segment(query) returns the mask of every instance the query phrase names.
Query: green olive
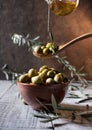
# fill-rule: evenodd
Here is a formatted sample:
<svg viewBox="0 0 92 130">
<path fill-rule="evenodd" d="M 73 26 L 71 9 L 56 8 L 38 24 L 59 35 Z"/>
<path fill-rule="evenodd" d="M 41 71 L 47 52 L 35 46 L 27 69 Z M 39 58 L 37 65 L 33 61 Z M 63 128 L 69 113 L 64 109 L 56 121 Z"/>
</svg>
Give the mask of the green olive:
<svg viewBox="0 0 92 130">
<path fill-rule="evenodd" d="M 56 71 L 55 68 L 50 68 L 50 70 Z"/>
<path fill-rule="evenodd" d="M 37 75 L 38 76 L 35 76 L 31 78 L 31 82 L 35 84 L 42 84 L 42 82 L 41 77 Z"/>
<path fill-rule="evenodd" d="M 47 76 L 53 78 L 55 76 L 56 72 L 54 70 L 50 70 L 47 72 Z"/>
<path fill-rule="evenodd" d="M 48 69 L 44 69 L 40 74 L 39 72 L 39 76 L 43 79 L 41 80 L 45 80 L 47 77 L 47 75 Z"/>
<path fill-rule="evenodd" d="M 43 54 L 46 55 L 50 54 L 52 52 L 48 49 L 50 48 L 45 47 L 43 50 Z"/>
<path fill-rule="evenodd" d="M 30 78 L 29 79 L 28 73 L 21 75 L 18 80 L 20 81 L 18 82 L 27 83 L 28 82 Z"/>
<path fill-rule="evenodd" d="M 62 83 L 63 82 L 63 78 L 61 73 L 59 73 L 54 76 L 54 81 L 57 83 Z"/>
<path fill-rule="evenodd" d="M 32 68 L 33 69 L 31 69 L 28 71 L 28 75 L 30 78 L 37 75 L 37 71 L 36 70 Z"/>
<path fill-rule="evenodd" d="M 54 82 L 55 81 L 51 78 L 47 78 L 46 80 L 46 84 L 53 84 Z"/>
<path fill-rule="evenodd" d="M 41 47 L 42 51 L 45 47 L 43 44 Z"/>
<path fill-rule="evenodd" d="M 39 69 L 39 73 L 43 71 L 44 69 L 48 69 L 49 68 L 45 65 L 43 66 Z"/>
<path fill-rule="evenodd" d="M 48 43 L 47 42 L 46 47 L 49 48 L 55 44 L 51 43 Z"/>
<path fill-rule="evenodd" d="M 46 47 L 49 48 L 49 49 L 52 54 L 56 52 L 58 50 L 58 46 L 57 46 L 53 43 L 47 43 Z"/>
</svg>

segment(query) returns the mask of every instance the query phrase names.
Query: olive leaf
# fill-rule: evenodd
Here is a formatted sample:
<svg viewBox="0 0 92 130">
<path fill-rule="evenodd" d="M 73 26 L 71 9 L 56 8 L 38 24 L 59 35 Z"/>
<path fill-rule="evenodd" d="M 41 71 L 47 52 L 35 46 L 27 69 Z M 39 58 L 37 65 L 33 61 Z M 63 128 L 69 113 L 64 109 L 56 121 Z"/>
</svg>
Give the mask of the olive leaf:
<svg viewBox="0 0 92 130">
<path fill-rule="evenodd" d="M 52 106 L 54 110 L 54 112 L 57 108 L 57 103 L 55 98 L 53 94 L 52 93 L 51 98 Z"/>
<path fill-rule="evenodd" d="M 92 97 L 92 94 L 84 94 L 88 97 Z"/>
<path fill-rule="evenodd" d="M 82 103 L 87 101 L 92 100 L 92 97 L 88 97 L 86 98 L 81 100 L 77 102 L 77 104 Z"/>
<path fill-rule="evenodd" d="M 39 45 L 43 43 L 38 41 L 37 40 L 41 37 L 39 36 L 38 36 L 32 39 L 29 38 L 29 34 L 28 33 L 26 37 L 25 37 L 21 35 L 17 34 L 13 34 L 11 38 L 13 41 L 13 43 L 19 45 L 17 46 L 21 46 L 22 44 L 22 46 L 26 44 L 29 48 L 30 47 L 34 45 Z"/>
<path fill-rule="evenodd" d="M 47 109 L 47 112 L 51 112 L 50 111 L 46 106 L 45 104 L 41 102 L 37 97 L 36 100 L 46 111 Z"/>
<path fill-rule="evenodd" d="M 49 32 L 50 39 L 52 43 L 54 42 L 54 38 L 52 32 Z"/>
<path fill-rule="evenodd" d="M 80 96 L 76 94 L 72 93 L 68 93 L 67 99 L 68 98 L 80 98 Z"/>
<path fill-rule="evenodd" d="M 46 120 L 42 120 L 39 122 L 45 123 L 53 121 L 59 118 L 58 116 L 56 117 L 50 117 L 50 118 Z"/>
<path fill-rule="evenodd" d="M 50 118 L 46 115 L 41 113 L 42 114 L 34 114 L 33 113 L 34 117 L 41 118 L 43 118 L 46 119 L 44 118 L 48 119 Z"/>
<path fill-rule="evenodd" d="M 13 80 L 17 80 L 18 78 L 18 77 L 22 74 L 15 69 L 14 70 L 10 68 L 8 64 L 4 64 L 1 69 L 1 71 L 5 74 L 6 80 L 11 80 L 9 79 Z"/>
</svg>

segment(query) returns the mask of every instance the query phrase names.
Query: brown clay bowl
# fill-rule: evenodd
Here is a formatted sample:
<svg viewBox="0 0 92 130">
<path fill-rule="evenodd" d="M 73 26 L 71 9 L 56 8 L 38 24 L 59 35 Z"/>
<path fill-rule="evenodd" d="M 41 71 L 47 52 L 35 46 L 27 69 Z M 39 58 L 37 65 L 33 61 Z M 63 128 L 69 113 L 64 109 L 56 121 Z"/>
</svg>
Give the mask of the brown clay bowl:
<svg viewBox="0 0 92 130">
<path fill-rule="evenodd" d="M 68 84 L 70 83 L 66 82 L 68 83 L 56 84 L 44 85 L 34 84 L 30 84 L 18 82 L 17 84 L 18 86 L 19 91 L 22 97 L 25 101 L 27 104 L 31 105 L 31 107 L 35 110 L 39 110 L 43 108 L 41 104 L 37 101 L 37 99 L 41 102 L 46 104 L 50 104 L 51 102 L 51 95 L 53 94 L 55 98 L 57 103 L 59 104 L 63 99 L 64 98 L 68 88 Z"/>
</svg>

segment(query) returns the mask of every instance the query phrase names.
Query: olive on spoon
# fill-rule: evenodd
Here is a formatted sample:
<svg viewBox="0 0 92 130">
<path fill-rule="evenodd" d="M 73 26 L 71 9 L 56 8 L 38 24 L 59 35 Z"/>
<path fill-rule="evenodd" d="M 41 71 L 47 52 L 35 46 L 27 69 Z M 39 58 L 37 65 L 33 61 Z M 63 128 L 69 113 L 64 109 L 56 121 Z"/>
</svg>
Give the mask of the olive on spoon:
<svg viewBox="0 0 92 130">
<path fill-rule="evenodd" d="M 44 49 L 43 45 L 41 46 L 42 45 L 34 47 L 33 50 L 33 55 L 39 58 L 45 58 L 43 59 L 48 58 L 49 58 L 53 57 L 63 50 L 69 46 L 71 46 L 71 45 L 76 43 L 82 40 L 92 37 L 92 33 L 88 33 L 84 34 L 75 38 L 72 40 L 63 45 L 57 46 L 52 43 L 53 47 L 52 45 L 54 52 L 50 51 L 49 49 L 43 52 L 43 47 Z M 48 48 L 49 48 L 49 47 L 48 46 Z M 55 50 L 54 51 L 54 49 L 55 49 Z"/>
</svg>

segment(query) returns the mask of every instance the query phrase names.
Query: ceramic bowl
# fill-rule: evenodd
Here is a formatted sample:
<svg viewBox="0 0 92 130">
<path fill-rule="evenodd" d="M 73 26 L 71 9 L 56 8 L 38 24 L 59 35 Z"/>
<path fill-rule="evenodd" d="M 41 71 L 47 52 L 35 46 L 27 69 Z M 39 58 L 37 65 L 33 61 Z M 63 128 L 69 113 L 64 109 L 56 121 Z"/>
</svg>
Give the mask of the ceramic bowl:
<svg viewBox="0 0 92 130">
<path fill-rule="evenodd" d="M 34 110 L 39 110 L 43 108 L 41 104 L 37 101 L 37 99 L 41 102 L 46 104 L 50 104 L 51 102 L 51 98 L 52 94 L 53 94 L 55 98 L 57 103 L 59 104 L 63 99 L 64 98 L 68 88 L 68 84 L 70 83 L 66 82 L 68 83 L 56 84 L 43 85 L 37 84 L 31 84 L 33 83 L 29 84 L 25 83 L 17 82 L 18 88 L 21 95 L 23 99 L 24 99 L 26 103 L 30 105 Z"/>
</svg>

